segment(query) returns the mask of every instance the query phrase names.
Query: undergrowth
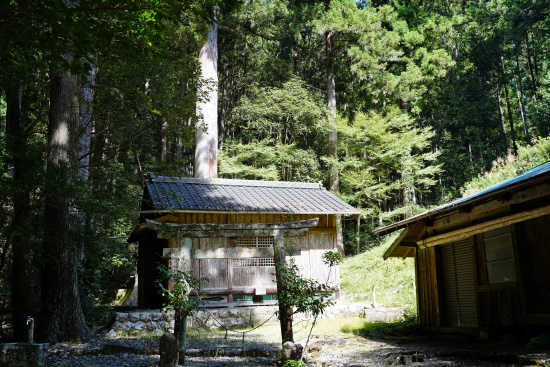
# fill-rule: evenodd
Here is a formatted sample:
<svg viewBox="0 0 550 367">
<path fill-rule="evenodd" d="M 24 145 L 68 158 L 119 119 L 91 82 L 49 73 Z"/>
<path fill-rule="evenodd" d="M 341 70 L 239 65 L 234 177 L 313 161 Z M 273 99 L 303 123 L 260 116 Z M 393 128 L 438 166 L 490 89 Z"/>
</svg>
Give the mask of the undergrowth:
<svg viewBox="0 0 550 367">
<path fill-rule="evenodd" d="M 383 255 L 395 239 L 398 233 L 385 238 L 381 245 L 372 248 L 358 255 L 346 258 L 340 263 L 340 273 L 341 289 L 344 299 L 353 302 L 363 302 L 369 304 L 375 303 L 375 307 L 406 307 L 406 316 L 413 319 L 416 315 L 416 298 L 414 286 L 415 277 L 414 258 L 391 258 L 384 260 Z M 373 284 L 375 288 L 375 300 L 373 300 Z"/>
</svg>

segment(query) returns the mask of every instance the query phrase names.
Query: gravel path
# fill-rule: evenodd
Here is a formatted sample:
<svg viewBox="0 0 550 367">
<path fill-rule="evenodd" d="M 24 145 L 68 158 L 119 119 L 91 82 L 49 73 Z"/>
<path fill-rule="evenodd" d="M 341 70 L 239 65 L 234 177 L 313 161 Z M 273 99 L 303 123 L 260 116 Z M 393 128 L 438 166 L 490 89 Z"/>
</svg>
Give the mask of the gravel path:
<svg viewBox="0 0 550 367">
<path fill-rule="evenodd" d="M 322 367 L 353 367 L 407 365 L 430 367 L 442 366 L 455 367 L 477 366 L 486 367 L 495 367 L 529 365 L 550 365 L 550 351 L 527 350 L 519 343 L 511 343 L 477 342 L 471 338 L 454 336 L 450 337 L 425 335 L 399 335 L 395 334 L 364 337 L 336 332 L 314 335 L 310 341 L 310 352 L 307 356 L 308 365 Z M 278 359 L 279 344 L 279 334 L 270 329 L 247 334 L 244 345 L 240 334 L 229 334 L 227 340 L 223 333 L 190 334 L 186 366 L 275 366 Z M 158 346 L 158 338 L 119 338 L 98 338 L 88 344 L 58 344 L 49 349 L 47 366 L 66 367 L 82 367 L 86 366 L 109 367 L 135 367 L 158 366 L 159 361 Z"/>
</svg>

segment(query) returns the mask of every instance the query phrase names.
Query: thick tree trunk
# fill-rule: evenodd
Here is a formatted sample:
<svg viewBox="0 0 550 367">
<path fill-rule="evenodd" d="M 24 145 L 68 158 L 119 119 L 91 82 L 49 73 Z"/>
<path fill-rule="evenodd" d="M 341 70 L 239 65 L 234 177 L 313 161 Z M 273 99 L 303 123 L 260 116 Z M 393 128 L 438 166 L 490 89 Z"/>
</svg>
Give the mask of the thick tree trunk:
<svg viewBox="0 0 550 367">
<path fill-rule="evenodd" d="M 329 157 L 331 160 L 329 167 L 329 190 L 335 193 L 340 193 L 339 180 L 339 173 L 337 165 L 338 155 L 336 120 L 336 96 L 335 77 L 333 61 L 333 42 L 331 32 L 326 33 L 327 78 L 327 106 L 329 113 Z M 344 251 L 342 224 L 341 215 L 336 215 L 336 222 L 335 224 L 337 232 L 336 244 L 338 252 L 343 255 Z"/>
<path fill-rule="evenodd" d="M 196 143 L 195 154 L 194 177 L 211 178 L 217 178 L 217 160 L 218 138 L 218 112 L 217 108 L 218 96 L 218 87 L 217 64 L 218 55 L 217 46 L 217 23 L 214 22 L 208 36 L 206 44 L 200 49 L 199 60 L 201 67 L 201 77 L 203 84 L 199 91 L 199 97 L 197 100 L 197 114 L 199 117 L 196 124 Z"/>
<path fill-rule="evenodd" d="M 54 71 L 51 73 L 50 98 L 50 112 L 48 130 L 47 157 L 47 179 L 45 196 L 44 229 L 42 283 L 42 315 L 39 326 L 40 330 L 39 339 L 48 342 L 87 340 L 92 336 L 85 322 L 80 303 L 78 284 L 78 244 L 74 237 L 77 232 L 78 217 L 73 198 L 70 193 L 77 171 L 79 112 L 78 96 L 79 92 L 79 77 L 66 72 L 62 73 Z"/>
<path fill-rule="evenodd" d="M 29 172 L 25 138 L 21 120 L 21 110 L 22 98 L 19 83 L 13 83 L 5 88 L 7 108 L 6 119 L 8 148 L 12 156 L 14 189 L 13 194 L 13 220 L 12 225 L 13 229 L 12 254 L 12 296 L 11 300 L 15 341 L 26 342 L 26 321 L 28 316 L 34 316 L 32 312 L 32 285 L 30 273 L 31 269 L 31 246 L 29 229 L 31 217 L 30 202 L 30 192 L 27 174 Z"/>
</svg>

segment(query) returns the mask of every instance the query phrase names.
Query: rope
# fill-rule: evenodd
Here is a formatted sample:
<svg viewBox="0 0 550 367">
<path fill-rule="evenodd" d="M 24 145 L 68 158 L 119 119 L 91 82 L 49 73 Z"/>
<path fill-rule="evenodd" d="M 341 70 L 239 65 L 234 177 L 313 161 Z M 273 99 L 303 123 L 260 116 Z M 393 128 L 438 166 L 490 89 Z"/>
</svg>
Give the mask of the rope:
<svg viewBox="0 0 550 367">
<path fill-rule="evenodd" d="M 242 344 L 244 344 L 244 340 L 245 334 L 246 334 L 255 330 L 261 327 L 271 320 L 274 316 L 278 314 L 278 311 L 275 311 L 270 317 L 260 324 L 251 329 L 243 331 L 239 331 L 233 330 L 228 327 L 221 321 L 212 314 L 212 313 L 208 312 L 209 316 L 208 315 L 207 321 L 211 317 L 221 325 L 222 325 L 226 332 L 225 335 L 225 340 L 227 340 L 228 332 L 232 332 L 236 334 L 242 334 Z"/>
</svg>

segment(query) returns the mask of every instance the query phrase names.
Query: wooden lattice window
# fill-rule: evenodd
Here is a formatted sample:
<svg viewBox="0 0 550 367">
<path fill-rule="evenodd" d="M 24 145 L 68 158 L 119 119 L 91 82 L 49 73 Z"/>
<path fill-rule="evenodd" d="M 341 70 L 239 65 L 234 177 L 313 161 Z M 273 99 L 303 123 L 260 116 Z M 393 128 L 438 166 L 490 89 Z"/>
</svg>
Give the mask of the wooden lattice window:
<svg viewBox="0 0 550 367">
<path fill-rule="evenodd" d="M 273 258 L 245 258 L 241 259 L 232 259 L 231 264 L 232 267 L 266 267 L 275 266 L 275 263 Z"/>
<path fill-rule="evenodd" d="M 273 247 L 273 237 L 240 237 L 236 239 L 237 244 L 236 242 L 237 247 L 256 248 L 268 248 Z"/>
</svg>

